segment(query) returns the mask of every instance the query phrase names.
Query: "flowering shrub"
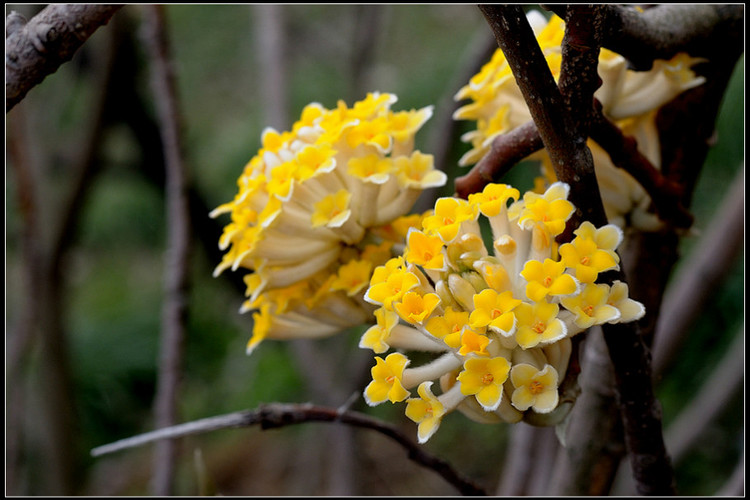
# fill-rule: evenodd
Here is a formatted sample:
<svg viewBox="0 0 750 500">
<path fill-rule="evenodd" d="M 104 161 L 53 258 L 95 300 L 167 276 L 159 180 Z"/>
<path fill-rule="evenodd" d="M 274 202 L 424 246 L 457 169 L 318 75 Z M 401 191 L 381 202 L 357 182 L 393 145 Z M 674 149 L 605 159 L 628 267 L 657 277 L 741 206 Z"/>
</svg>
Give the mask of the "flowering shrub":
<svg viewBox="0 0 750 500">
<path fill-rule="evenodd" d="M 262 133 L 262 147 L 246 166 L 238 181 L 238 192 L 233 200 L 216 208 L 210 215 L 231 214 L 231 222 L 225 226 L 219 245 L 226 253 L 214 273 L 215 277 L 228 268 L 251 270 L 245 277 L 248 298 L 241 307 L 242 312 L 253 310 L 254 328 L 248 347 L 249 353 L 265 338 L 320 337 L 333 334 L 349 327 L 369 322 L 374 307 L 361 300 L 373 269 L 390 258 L 392 248 L 402 242 L 409 227 L 419 223 L 419 216 L 406 216 L 423 189 L 444 185 L 446 174 L 433 168 L 433 156 L 414 150 L 414 135 L 432 115 L 432 106 L 410 111 L 392 111 L 390 106 L 398 100 L 394 94 L 372 93 L 349 108 L 343 101 L 331 111 L 316 103 L 308 105 L 290 131 L 280 133 L 269 128 Z"/>
<path fill-rule="evenodd" d="M 488 184 L 483 192 L 470 195 L 468 200 L 441 197 L 419 227 L 409 229 L 404 252 L 375 269 L 364 299 L 380 308 L 374 312 L 378 322 L 363 334 L 360 345 L 381 355 L 394 348 L 385 358 L 376 355 L 372 381 L 363 392 L 368 404 L 406 402 L 406 415 L 417 423 L 419 442 L 426 442 L 438 428 L 442 417 L 455 409 L 480 422 L 517 422 L 525 418 L 537 424 L 554 424 L 563 418 L 570 405 L 558 412 L 560 384 L 566 373 L 571 353 L 571 337 L 597 324 L 635 321 L 646 312 L 641 304 L 629 298 L 627 285 L 617 281 L 610 285 L 596 282 L 600 273 L 619 267 L 619 259 L 615 251 L 622 240 L 622 230 L 611 224 L 598 228 L 585 221 L 575 231 L 575 239 L 559 246 L 555 240 L 576 208 L 567 199 L 569 187 L 557 181 L 542 194 L 528 192 L 519 200 L 519 190 L 503 184 Z M 405 351 L 418 350 L 433 354 L 429 362 L 414 367 Z M 487 250 L 480 229 L 480 215 L 485 218 L 492 231 L 492 250 Z M 436 381 L 441 392 L 432 389 Z M 537 414 L 550 414 L 545 420 Z M 409 392 L 416 387 L 416 398 Z"/>
</svg>

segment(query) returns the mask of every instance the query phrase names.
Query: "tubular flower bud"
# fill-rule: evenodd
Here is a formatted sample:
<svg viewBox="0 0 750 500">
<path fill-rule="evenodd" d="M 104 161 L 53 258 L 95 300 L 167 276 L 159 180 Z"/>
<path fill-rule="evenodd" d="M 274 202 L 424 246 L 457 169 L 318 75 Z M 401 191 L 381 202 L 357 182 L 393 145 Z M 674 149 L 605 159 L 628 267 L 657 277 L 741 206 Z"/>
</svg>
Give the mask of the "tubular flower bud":
<svg viewBox="0 0 750 500">
<path fill-rule="evenodd" d="M 261 147 L 245 166 L 237 182 L 238 191 L 233 200 L 216 208 L 210 217 L 229 214 L 230 219 L 219 240 L 219 247 L 226 253 L 214 271 L 215 276 L 228 269 L 250 272 L 246 279 L 248 300 L 242 305 L 241 312 L 253 311 L 255 323 L 248 347 L 249 353 L 265 338 L 273 339 L 326 336 L 370 321 L 374 309 L 383 305 L 390 311 L 391 302 L 384 303 L 377 299 L 386 292 L 392 297 L 396 287 L 404 287 L 404 294 L 416 284 L 409 276 L 396 280 L 373 276 L 373 270 L 388 261 L 403 246 L 408 228 L 421 226 L 421 217 L 406 215 L 424 189 L 442 186 L 446 181 L 445 173 L 434 170 L 433 158 L 414 149 L 414 136 L 432 114 L 432 106 L 410 111 L 391 111 L 397 99 L 393 94 L 375 92 L 350 107 L 340 100 L 332 110 L 315 103 L 307 105 L 289 131 L 280 132 L 267 127 L 261 134 Z M 433 266 L 441 268 L 441 251 L 431 240 L 425 240 L 418 253 Z M 372 331 L 365 344 L 383 349 L 389 328 L 383 319 L 379 331 Z M 381 291 L 376 287 L 365 297 L 368 285 L 381 283 Z"/>
<path fill-rule="evenodd" d="M 448 203 L 444 197 L 438 200 L 434 211 L 422 218 L 422 227 L 410 230 L 402 254 L 375 268 L 366 297 L 383 308 L 376 312 L 377 324 L 365 333 L 359 347 L 372 349 L 377 355 L 393 348 L 410 363 L 401 378 L 402 386 L 408 393 L 418 386 L 418 397 L 407 397 L 406 415 L 417 423 L 420 443 L 432 436 L 445 416 L 456 410 L 481 423 L 529 421 L 537 425 L 553 425 L 566 416 L 576 397 L 564 382 L 573 350 L 570 337 L 595 324 L 638 320 L 643 314 L 643 305 L 629 298 L 627 284 L 618 282 L 612 286 L 596 283 L 598 270 L 591 283 L 580 283 L 576 277 L 581 259 L 565 260 L 551 244 L 540 245 L 540 232 L 552 241 L 558 224 L 565 225 L 575 208 L 567 199 L 568 186 L 558 182 L 542 193 L 526 193 L 522 198 L 509 186 L 492 184 L 468 201 Z M 596 269 L 618 264 L 612 255 L 622 239 L 619 230 L 610 225 L 598 229 L 586 221 L 574 232 L 579 239 L 593 242 L 593 251 L 607 257 Z M 441 232 L 459 219 L 441 223 L 457 211 L 471 215 L 458 227 L 441 236 Z M 478 216 L 489 218 L 492 239 L 482 238 Z M 422 351 L 418 357 L 409 357 L 411 351 Z M 438 266 L 434 259 L 439 252 L 441 259 Z M 386 386 L 380 386 L 383 402 Z M 492 248 L 485 247 L 485 241 L 492 241 Z M 398 342 L 391 341 L 398 331 Z M 544 213 L 555 214 L 545 220 Z"/>
<path fill-rule="evenodd" d="M 661 167 L 660 142 L 655 124 L 656 111 L 683 92 L 705 83 L 705 78 L 695 74 L 691 67 L 706 60 L 692 57 L 685 53 L 678 53 L 669 60 L 656 60 L 649 71 L 636 71 L 628 68 L 628 61 L 618 53 L 602 48 L 599 54 L 598 73 L 602 83 L 593 96 L 602 104 L 602 113 L 622 130 L 623 134 L 636 138 L 638 150 L 657 168 Z M 455 101 L 466 101 L 453 113 L 454 120 L 468 120 L 476 123 L 476 129 L 463 134 L 462 140 L 472 146 L 459 161 L 460 166 L 474 165 L 488 152 L 494 139 L 530 121 L 531 115 L 502 50 L 497 49 L 491 58 L 454 96 Z M 629 174 L 613 164 L 608 154 L 593 141 L 589 140 L 603 201 L 608 220 L 623 227 L 627 225 L 645 231 L 652 231 L 659 228 L 659 220 L 649 208 L 650 199 L 641 185 Z M 565 29 L 565 22 L 554 14 L 547 21 L 539 11 L 530 11 L 528 15 L 540 47 L 555 81 L 559 77 L 562 58 L 561 45 Z M 540 161 L 542 166 L 542 181 L 551 185 L 556 179 L 547 151 L 542 149 L 527 159 Z"/>
</svg>

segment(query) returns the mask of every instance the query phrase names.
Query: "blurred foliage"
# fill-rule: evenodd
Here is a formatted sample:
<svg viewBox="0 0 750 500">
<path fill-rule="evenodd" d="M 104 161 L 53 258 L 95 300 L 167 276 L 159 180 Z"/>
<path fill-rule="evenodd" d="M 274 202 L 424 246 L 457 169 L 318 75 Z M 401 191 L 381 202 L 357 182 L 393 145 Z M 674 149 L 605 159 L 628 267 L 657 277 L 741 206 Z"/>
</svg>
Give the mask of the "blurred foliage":
<svg viewBox="0 0 750 500">
<path fill-rule="evenodd" d="M 88 194 L 78 227 L 76 244 L 65 258 L 65 326 L 69 334 L 81 453 L 88 470 L 81 494 L 148 494 L 148 475 L 142 471 L 149 449 L 94 460 L 84 456 L 90 448 L 150 429 L 158 356 L 166 223 L 161 191 L 139 174 L 137 163 L 142 160 L 129 132 L 115 128 L 107 131 L 104 151 L 107 162 Z M 351 97 L 351 49 L 359 22 L 379 9 L 380 29 L 366 75 L 367 89 L 398 94 L 394 109 L 407 109 L 440 103 L 459 89 L 451 87 L 477 33 L 488 29 L 478 9 L 469 5 L 285 5 L 290 110 L 294 121 L 305 104 L 315 101 L 332 108 L 338 99 Z M 253 5 L 169 5 L 167 11 L 184 121 L 185 152 L 192 180 L 211 208 L 235 196 L 237 175 L 259 147 L 264 126 L 264 96 L 258 93 L 259 67 Z M 211 277 L 214 265 L 196 243 L 192 266 L 185 371 L 181 393 L 181 419 L 188 420 L 249 408 L 271 401 L 302 402 L 311 400 L 308 375 L 299 367 L 290 343 L 265 342 L 250 358 L 243 353 L 251 328 L 249 315 L 237 314 L 244 297 L 225 280 Z M 204 458 L 219 494 L 312 494 L 291 480 L 299 453 L 322 453 L 327 447 L 316 424 L 263 433 L 254 428 L 186 439 L 181 456 L 179 494 L 197 494 L 192 445 L 205 449 Z M 43 164 L 45 210 L 55 210 L 64 193 L 70 164 L 91 102 L 91 80 L 82 76 L 94 59 L 87 51 L 103 36 L 98 32 L 75 58 L 31 92 L 23 104 L 39 147 L 36 160 Z M 744 265 L 741 261 L 693 328 L 678 363 L 658 388 L 668 424 L 695 392 L 744 320 Z M 718 136 L 693 197 L 697 228 L 705 229 L 744 158 L 744 58 L 727 93 L 718 126 Z M 508 427 L 477 424 L 456 413 L 446 418 L 439 433 L 425 446 L 492 491 L 500 474 Z M 361 494 L 453 494 L 454 490 L 431 472 L 421 471 L 382 437 L 354 431 L 363 449 L 359 458 Z M 727 478 L 741 452 L 745 409 L 740 398 L 705 436 L 714 444 L 701 447 L 677 469 L 680 494 L 709 495 Z M 20 226 L 13 171 L 6 168 L 6 292 L 22 286 L 18 244 Z M 366 407 L 359 399 L 355 408 L 400 424 L 407 433 L 416 434 L 415 426 L 395 406 Z M 516 166 L 505 180 L 525 190 L 537 172 L 532 164 Z M 257 456 L 268 458 L 269 464 L 286 465 L 272 480 L 290 483 L 259 485 L 263 478 Z M 6 328 L 12 331 L 21 299 L 6 293 Z M 102 474 L 114 463 L 118 474 L 130 479 L 125 486 L 103 485 Z M 448 164 L 453 164 L 466 148 L 455 136 Z M 437 119 L 433 117 L 417 136 L 423 148 Z M 138 83 L 148 92 L 148 72 L 142 60 Z M 697 238 L 684 239 L 681 252 L 688 256 Z M 336 340 L 356 347 L 357 331 Z M 121 15 L 140 15 L 138 6 L 127 6 Z M 377 466 L 379 453 L 390 462 Z M 436 113 L 451 113 L 449 109 L 436 108 Z"/>
</svg>

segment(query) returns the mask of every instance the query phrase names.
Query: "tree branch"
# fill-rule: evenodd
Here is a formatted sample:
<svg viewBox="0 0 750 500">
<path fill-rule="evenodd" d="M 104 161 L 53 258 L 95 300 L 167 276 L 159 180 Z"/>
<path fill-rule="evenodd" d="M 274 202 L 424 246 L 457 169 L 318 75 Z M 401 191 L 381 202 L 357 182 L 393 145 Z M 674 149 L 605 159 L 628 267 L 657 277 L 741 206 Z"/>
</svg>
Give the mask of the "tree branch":
<svg viewBox="0 0 750 500">
<path fill-rule="evenodd" d="M 159 117 L 166 169 L 167 243 L 165 278 L 165 298 L 162 311 L 162 330 L 155 409 L 156 427 L 170 426 L 177 421 L 177 407 L 186 332 L 190 246 L 190 222 L 187 192 L 187 175 L 183 159 L 175 78 L 171 65 L 166 29 L 164 6 L 149 6 L 147 11 L 145 41 L 152 68 L 152 84 Z M 155 495 L 162 496 L 171 494 L 176 454 L 176 443 L 171 440 L 160 441 L 156 449 L 153 485 Z"/>
<path fill-rule="evenodd" d="M 696 4 L 676 5 L 663 4 L 648 8 L 641 12 L 632 6 L 605 5 L 607 29 L 603 33 L 603 47 L 622 55 L 628 60 L 632 68 L 641 71 L 650 70 L 655 59 L 669 59 L 680 52 L 686 52 L 695 57 L 708 57 L 715 56 L 717 47 L 717 35 L 741 32 L 744 13 L 744 5 L 700 5 Z M 543 7 L 564 18 L 569 6 L 549 4 Z"/>
<path fill-rule="evenodd" d="M 566 94 L 565 99 L 556 85 L 525 15 L 519 6 L 479 6 L 492 29 L 517 81 L 554 166 L 557 178 L 571 186 L 570 200 L 578 208 L 569 224 L 575 228 L 582 220 L 588 220 L 597 227 L 607 223 L 595 175 L 591 154 L 586 145 L 586 137 L 570 114 L 575 108 L 565 108 L 578 102 L 586 114 L 587 106 L 593 104 L 593 85 L 579 94 Z M 660 414 L 651 383 L 649 354 L 634 322 L 614 325 L 604 325 L 605 338 L 615 370 L 615 377 L 630 458 L 639 492 L 643 494 L 674 494 L 674 476 L 664 445 Z M 563 47 L 563 61 L 560 79 L 562 88 L 569 88 L 564 80 L 573 76 L 590 83 L 595 77 L 596 66 L 592 64 L 594 54 L 598 54 L 598 30 L 586 30 L 569 17 L 566 21 L 567 49 Z M 608 280 L 625 280 L 622 271 L 608 273 Z M 601 16 L 593 6 L 591 13 L 596 19 L 590 25 L 601 26 Z M 575 36 L 569 36 L 569 30 L 579 28 Z M 580 7 L 585 14 L 588 7 Z M 572 47 L 569 40 L 576 40 Z M 571 13 L 580 12 L 572 8 Z"/>
<path fill-rule="evenodd" d="M 27 23 L 19 13 L 11 12 L 6 19 L 6 113 L 22 100 L 30 89 L 41 82 L 48 75 L 55 72 L 59 66 L 70 60 L 79 47 L 101 26 L 107 23 L 114 14 L 123 5 L 72 5 L 54 4 L 47 7 Z"/>
<path fill-rule="evenodd" d="M 406 436 L 396 427 L 364 414 L 347 410 L 343 411 L 309 404 L 268 403 L 260 406 L 255 410 L 246 410 L 198 420 L 131 437 L 95 448 L 90 453 L 95 457 L 154 442 L 224 429 L 250 427 L 258 424 L 263 430 L 310 422 L 342 423 L 356 427 L 374 430 L 394 440 L 406 450 L 410 459 L 421 465 L 434 471 L 465 495 L 487 495 L 484 491 L 462 476 L 443 460 L 430 454 L 422 447 Z"/>
<path fill-rule="evenodd" d="M 455 179 L 455 190 L 457 195 L 462 198 L 468 198 L 469 194 L 479 192 L 489 183 L 496 182 L 500 179 L 515 165 L 528 156 L 544 147 L 541 137 L 534 122 L 530 121 L 505 134 L 497 136 L 492 142 L 490 151 L 465 175 Z"/>
</svg>

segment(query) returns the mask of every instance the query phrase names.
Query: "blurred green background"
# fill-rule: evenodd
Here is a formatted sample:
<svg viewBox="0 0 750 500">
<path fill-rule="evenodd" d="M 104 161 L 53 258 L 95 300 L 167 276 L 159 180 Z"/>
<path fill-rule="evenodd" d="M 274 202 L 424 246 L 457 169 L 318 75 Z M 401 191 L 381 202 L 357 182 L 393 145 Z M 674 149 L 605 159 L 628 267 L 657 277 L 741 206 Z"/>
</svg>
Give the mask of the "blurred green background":
<svg viewBox="0 0 750 500">
<path fill-rule="evenodd" d="M 441 131 L 454 107 L 452 96 L 471 74 L 472 61 L 493 39 L 480 11 L 473 5 L 285 5 L 278 10 L 283 22 L 286 113 L 272 115 L 262 86 L 267 68 L 259 55 L 261 7 L 252 5 L 169 5 L 166 9 L 184 127 L 184 154 L 195 190 L 209 210 L 235 196 L 238 173 L 259 148 L 263 127 L 289 128 L 305 104 L 315 101 L 332 108 L 342 98 L 350 104 L 370 91 L 393 92 L 399 97 L 394 110 L 436 105 L 435 115 L 416 136 L 422 151 L 443 150 L 449 177 L 463 174 L 453 166 L 467 147 L 458 141 L 463 125 L 447 136 Z M 100 168 L 82 196 L 73 238 L 60 263 L 62 325 L 67 339 L 75 452 L 75 495 L 149 495 L 151 445 L 95 459 L 87 454 L 92 448 L 152 429 L 165 261 L 165 213 L 163 194 L 138 134 L 149 132 L 115 122 L 103 132 L 99 150 Z M 355 376 L 342 376 L 344 366 L 357 366 L 367 377 L 369 355 L 357 348 L 358 330 L 318 342 L 265 342 L 249 358 L 244 350 L 251 331 L 250 316 L 237 314 L 244 297 L 228 278 L 212 278 L 215 261 L 196 236 L 192 261 L 186 353 L 179 418 L 185 421 L 251 408 L 265 402 L 311 402 L 339 406 L 357 389 Z M 178 466 L 177 494 L 268 495 L 453 495 L 456 491 L 433 472 L 416 467 L 399 447 L 379 435 L 362 430 L 334 431 L 324 424 L 310 424 L 263 432 L 259 429 L 227 430 L 183 439 Z M 97 87 L 96 68 L 115 28 L 121 43 L 130 44 L 132 60 L 121 54 L 119 83 L 135 90 L 153 117 L 148 68 L 139 44 L 141 7 L 125 6 L 106 27 L 99 30 L 73 58 L 37 87 L 6 118 L 6 126 L 25 130 L 27 161 L 36 176 L 39 211 L 37 233 L 48 240 L 69 192 Z M 744 323 L 744 254 L 693 326 L 677 360 L 657 388 L 667 427 L 694 395 Z M 705 230 L 741 168 L 744 157 L 744 63 L 742 58 L 724 100 L 717 136 L 694 195 L 695 228 Z M 727 480 L 744 449 L 744 398 L 740 390 L 704 435 L 699 446 L 676 468 L 680 494 L 711 495 Z M 508 427 L 479 425 L 456 413 L 446 418 L 438 434 L 425 446 L 492 493 L 500 476 Z M 10 382 L 24 389 L 23 429 L 5 428 L 21 440 L 22 454 L 9 495 L 51 495 L 39 444 L 48 425 L 41 407 L 39 346 L 33 342 L 23 358 L 23 378 Z M 29 304 L 23 237 L 25 224 L 18 195 L 19 183 L 6 133 L 6 347 L 12 343 L 27 310 L 44 315 Z M 417 432 L 398 407 L 367 408 L 360 397 L 353 407 L 399 424 L 410 435 Z M 535 168 L 518 166 L 504 179 L 523 190 L 530 187 Z M 331 439 L 351 444 L 345 470 L 330 453 Z M 699 237 L 684 237 L 680 252 L 688 258 Z M 5 5 L 30 17 L 39 7 L 28 5 Z M 312 358 L 323 373 L 312 377 L 306 363 Z M 6 415 L 15 405 L 6 385 Z M 122 106 L 132 106 L 123 94 L 115 94 Z M 451 194 L 452 183 L 437 194 Z"/>
</svg>

